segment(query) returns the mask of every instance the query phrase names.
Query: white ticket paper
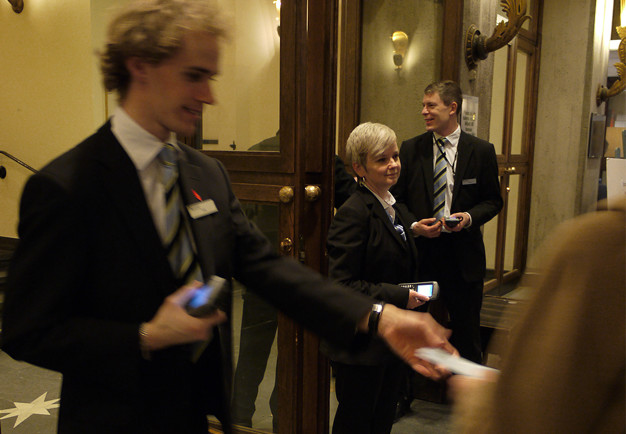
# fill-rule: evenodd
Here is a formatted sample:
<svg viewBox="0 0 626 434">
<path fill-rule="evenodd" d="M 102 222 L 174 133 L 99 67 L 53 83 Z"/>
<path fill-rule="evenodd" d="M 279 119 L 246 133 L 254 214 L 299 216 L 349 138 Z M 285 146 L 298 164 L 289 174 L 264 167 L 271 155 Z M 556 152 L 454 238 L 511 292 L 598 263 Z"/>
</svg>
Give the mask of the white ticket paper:
<svg viewBox="0 0 626 434">
<path fill-rule="evenodd" d="M 478 378 L 485 378 L 486 373 L 491 372 L 499 372 L 498 370 L 481 365 L 461 357 L 455 356 L 439 348 L 421 348 L 415 351 L 416 356 L 429 362 L 442 367 L 453 373 Z"/>
</svg>

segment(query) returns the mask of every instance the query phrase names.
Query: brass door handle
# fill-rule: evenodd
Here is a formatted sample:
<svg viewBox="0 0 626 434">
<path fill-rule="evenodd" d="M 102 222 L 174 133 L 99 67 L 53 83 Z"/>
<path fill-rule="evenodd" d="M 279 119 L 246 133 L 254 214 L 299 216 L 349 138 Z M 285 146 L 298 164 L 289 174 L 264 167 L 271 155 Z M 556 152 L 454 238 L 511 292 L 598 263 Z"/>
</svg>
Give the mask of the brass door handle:
<svg viewBox="0 0 626 434">
<path fill-rule="evenodd" d="M 293 241 L 288 237 L 286 238 L 285 238 L 280 242 L 280 246 L 281 250 L 284 254 L 287 254 L 291 252 L 293 248 Z"/>
<path fill-rule="evenodd" d="M 306 201 L 311 202 L 318 200 L 321 194 L 321 189 L 319 186 L 315 185 L 307 185 L 305 188 L 305 197 Z"/>
<path fill-rule="evenodd" d="M 289 186 L 284 186 L 280 189 L 279 194 L 279 199 L 281 202 L 286 204 L 289 203 L 293 200 L 294 194 L 293 188 Z"/>
</svg>

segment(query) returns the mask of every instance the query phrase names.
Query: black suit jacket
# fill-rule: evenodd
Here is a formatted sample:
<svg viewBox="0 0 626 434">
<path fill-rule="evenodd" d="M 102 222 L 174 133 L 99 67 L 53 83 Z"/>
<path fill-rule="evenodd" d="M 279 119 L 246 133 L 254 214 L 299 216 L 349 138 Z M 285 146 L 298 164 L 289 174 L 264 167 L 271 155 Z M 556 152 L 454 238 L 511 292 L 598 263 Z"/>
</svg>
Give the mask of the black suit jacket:
<svg viewBox="0 0 626 434">
<path fill-rule="evenodd" d="M 397 283 L 417 281 L 417 253 L 414 243 L 404 241 L 394 227 L 379 200 L 366 187 L 359 187 L 338 210 L 330 226 L 327 245 L 329 258 L 329 277 L 357 292 L 362 293 L 404 309 L 408 302 L 408 289 L 400 287 Z M 325 344 L 324 351 L 332 360 L 348 363 L 371 365 L 379 363 L 392 356 L 383 341 L 375 340 L 367 348 L 355 354 L 344 351 Z M 410 222 L 402 212 L 396 208 L 396 217 L 408 235 Z"/>
<path fill-rule="evenodd" d="M 195 365 L 190 360 L 190 346 L 176 346 L 153 354 L 152 362 L 143 360 L 139 351 L 138 324 L 151 319 L 162 302 L 177 286 L 149 210 L 134 165 L 112 133 L 108 122 L 95 134 L 51 163 L 27 181 L 21 202 L 19 230 L 20 242 L 10 267 L 3 314 L 3 349 L 12 357 L 63 373 L 59 432 L 98 433 L 191 432 L 196 421 L 206 413 L 215 414 L 228 426 L 231 353 L 229 323 L 220 327 L 208 349 Z M 186 203 L 196 202 L 191 190 L 215 202 L 218 212 L 191 221 L 204 277 L 214 274 L 238 280 L 313 331 L 340 344 L 352 344 L 356 324 L 371 307 L 372 300 L 347 293 L 295 261 L 277 256 L 267 239 L 245 218 L 221 163 L 183 145 L 184 155 L 180 162 L 181 189 Z M 230 314 L 228 300 L 222 307 Z"/>
<path fill-rule="evenodd" d="M 492 144 L 461 131 L 458 147 L 458 152 L 451 207 L 451 213 L 460 212 L 468 212 L 472 217 L 472 226 L 457 233 L 441 235 L 453 238 L 454 251 L 436 252 L 436 265 L 428 259 L 434 259 L 438 238 L 430 239 L 418 237 L 416 242 L 425 259 L 424 264 L 425 269 L 433 266 L 446 268 L 441 263 L 441 255 L 447 255 L 447 261 L 457 263 L 466 281 L 481 281 L 485 276 L 485 253 L 481 230 L 481 226 L 494 217 L 502 209 L 503 202 L 500 190 L 497 161 L 494 148 Z M 391 191 L 398 201 L 407 207 L 413 221 L 433 217 L 433 133 L 427 132 L 402 143 L 400 154 L 402 169 L 398 182 Z"/>
</svg>

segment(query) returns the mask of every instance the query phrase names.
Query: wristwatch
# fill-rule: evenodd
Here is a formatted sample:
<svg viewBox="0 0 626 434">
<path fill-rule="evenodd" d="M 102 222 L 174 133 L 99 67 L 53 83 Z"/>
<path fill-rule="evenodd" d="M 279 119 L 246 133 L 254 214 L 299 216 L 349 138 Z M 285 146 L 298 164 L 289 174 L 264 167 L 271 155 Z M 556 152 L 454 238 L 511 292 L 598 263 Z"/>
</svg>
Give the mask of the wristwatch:
<svg viewBox="0 0 626 434">
<path fill-rule="evenodd" d="M 383 302 L 372 304 L 372 308 L 368 320 L 368 335 L 372 336 L 376 335 L 378 330 L 378 326 L 381 314 L 385 303 Z"/>
</svg>

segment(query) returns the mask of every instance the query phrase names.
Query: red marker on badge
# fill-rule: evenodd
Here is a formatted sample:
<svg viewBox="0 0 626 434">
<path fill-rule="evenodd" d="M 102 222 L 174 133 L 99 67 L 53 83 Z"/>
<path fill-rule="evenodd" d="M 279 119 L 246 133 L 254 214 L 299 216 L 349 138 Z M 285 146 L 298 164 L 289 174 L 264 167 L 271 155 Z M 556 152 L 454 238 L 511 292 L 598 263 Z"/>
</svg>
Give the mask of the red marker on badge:
<svg viewBox="0 0 626 434">
<path fill-rule="evenodd" d="M 202 199 L 200 195 L 194 190 L 192 188 L 192 192 L 194 196 L 199 200 L 197 201 L 202 201 Z"/>
</svg>

